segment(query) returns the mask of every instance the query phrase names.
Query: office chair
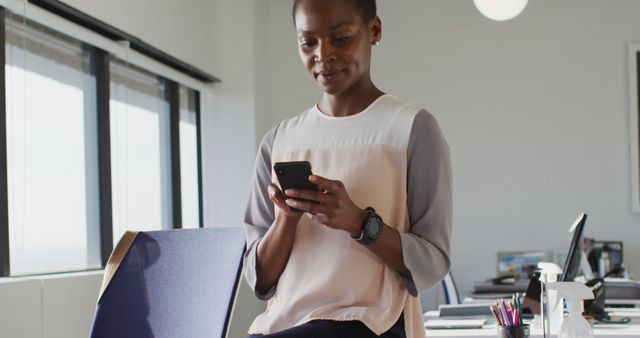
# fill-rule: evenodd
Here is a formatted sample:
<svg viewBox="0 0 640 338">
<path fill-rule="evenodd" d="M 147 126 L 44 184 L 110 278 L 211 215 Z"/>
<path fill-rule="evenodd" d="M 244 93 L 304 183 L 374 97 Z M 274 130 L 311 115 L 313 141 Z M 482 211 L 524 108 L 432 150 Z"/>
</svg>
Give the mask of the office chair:
<svg viewBox="0 0 640 338">
<path fill-rule="evenodd" d="M 440 283 L 429 290 L 423 292 L 419 295 L 420 297 L 422 307 L 422 311 L 425 312 L 433 310 L 437 310 L 440 304 L 460 304 L 460 300 L 456 285 L 450 271 Z"/>
<path fill-rule="evenodd" d="M 459 294 L 454 279 L 449 271 L 442 281 L 443 292 L 444 290 L 445 302 L 447 304 L 460 304 Z"/>
<path fill-rule="evenodd" d="M 168 230 L 144 232 L 126 232 L 114 250 L 107 265 L 90 335 L 91 338 L 114 337 L 125 338 L 226 337 L 227 330 L 240 276 L 245 243 L 244 230 L 239 228 L 212 228 Z"/>
</svg>

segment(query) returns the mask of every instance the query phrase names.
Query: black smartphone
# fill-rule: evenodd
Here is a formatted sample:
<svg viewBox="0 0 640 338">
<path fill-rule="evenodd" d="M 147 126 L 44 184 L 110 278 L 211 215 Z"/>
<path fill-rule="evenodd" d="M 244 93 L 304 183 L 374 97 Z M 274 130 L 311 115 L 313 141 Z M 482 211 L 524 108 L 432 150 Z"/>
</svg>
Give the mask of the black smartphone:
<svg viewBox="0 0 640 338">
<path fill-rule="evenodd" d="M 278 162 L 274 164 L 274 169 L 283 192 L 287 189 L 299 189 L 318 190 L 318 186 L 309 181 L 308 178 L 312 174 L 311 165 L 308 161 L 295 161 L 291 162 Z M 289 206 L 289 210 L 296 212 L 302 212 L 302 210 Z M 285 193 L 285 198 L 289 198 L 286 195 Z"/>
</svg>

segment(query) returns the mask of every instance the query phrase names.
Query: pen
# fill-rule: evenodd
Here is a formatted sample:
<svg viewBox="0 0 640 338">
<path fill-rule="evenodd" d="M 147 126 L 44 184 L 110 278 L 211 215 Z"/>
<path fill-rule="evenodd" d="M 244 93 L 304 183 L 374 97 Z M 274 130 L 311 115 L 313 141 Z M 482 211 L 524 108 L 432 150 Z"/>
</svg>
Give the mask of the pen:
<svg viewBox="0 0 640 338">
<path fill-rule="evenodd" d="M 505 300 L 503 298 L 502 303 L 503 309 L 505 316 L 506 317 L 508 326 L 512 326 L 511 312 Z"/>
<path fill-rule="evenodd" d="M 498 325 L 503 326 L 504 326 L 504 324 L 499 316 L 495 305 L 492 305 L 490 308 L 492 313 L 498 324 Z"/>
<path fill-rule="evenodd" d="M 509 318 L 504 300 L 503 301 L 500 307 L 504 320 L 505 327 L 506 326 L 511 326 L 511 323 Z"/>
<path fill-rule="evenodd" d="M 500 324 L 502 326 L 506 326 L 507 324 L 505 320 L 505 318 L 503 314 L 502 308 L 498 301 L 496 301 L 495 304 L 495 309 L 496 313 L 499 318 Z"/>
</svg>

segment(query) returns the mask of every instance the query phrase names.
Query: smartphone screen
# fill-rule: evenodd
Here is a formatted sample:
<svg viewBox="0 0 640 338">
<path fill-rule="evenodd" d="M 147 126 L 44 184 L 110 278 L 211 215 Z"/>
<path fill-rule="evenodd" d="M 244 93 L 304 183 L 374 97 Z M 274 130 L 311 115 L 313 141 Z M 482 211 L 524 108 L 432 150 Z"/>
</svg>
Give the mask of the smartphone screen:
<svg viewBox="0 0 640 338">
<path fill-rule="evenodd" d="M 299 189 L 318 190 L 317 186 L 308 180 L 308 176 L 312 175 L 311 164 L 307 161 L 296 161 L 292 162 L 279 162 L 274 164 L 274 169 L 283 192 L 287 189 Z M 298 208 L 288 207 L 295 212 L 302 212 Z M 285 193 L 285 198 L 289 198 L 286 195 Z"/>
</svg>

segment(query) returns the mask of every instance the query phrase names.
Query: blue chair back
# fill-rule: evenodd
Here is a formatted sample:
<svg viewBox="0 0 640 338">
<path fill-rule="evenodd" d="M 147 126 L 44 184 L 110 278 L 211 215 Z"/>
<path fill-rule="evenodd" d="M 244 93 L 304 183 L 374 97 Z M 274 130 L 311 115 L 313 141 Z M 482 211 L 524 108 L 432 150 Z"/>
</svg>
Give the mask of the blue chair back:
<svg viewBox="0 0 640 338">
<path fill-rule="evenodd" d="M 451 273 L 449 272 L 444 278 L 442 282 L 443 289 L 444 293 L 445 301 L 446 304 L 460 304 L 459 294 L 455 282 Z"/>
<path fill-rule="evenodd" d="M 91 338 L 131 338 L 225 337 L 241 273 L 242 259 L 245 248 L 245 236 L 242 227 L 167 230 L 138 233 L 108 284 L 99 298 L 90 335 Z"/>
</svg>

